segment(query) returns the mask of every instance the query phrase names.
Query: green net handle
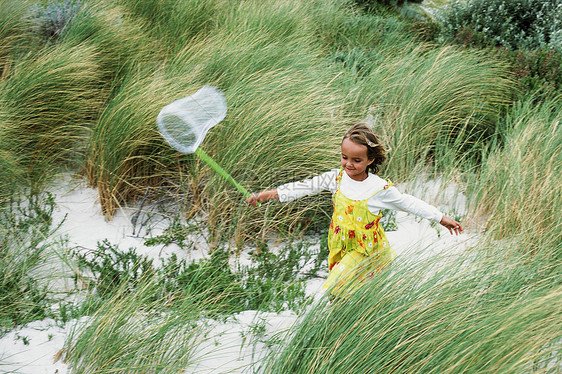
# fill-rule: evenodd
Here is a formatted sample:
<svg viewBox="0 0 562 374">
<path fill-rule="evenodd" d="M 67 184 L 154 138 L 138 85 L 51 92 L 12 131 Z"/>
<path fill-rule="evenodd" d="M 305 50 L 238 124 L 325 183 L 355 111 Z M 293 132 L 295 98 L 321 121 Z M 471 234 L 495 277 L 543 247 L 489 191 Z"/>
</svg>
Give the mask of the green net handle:
<svg viewBox="0 0 562 374">
<path fill-rule="evenodd" d="M 246 188 L 241 185 L 231 176 L 219 165 L 208 155 L 202 150 L 198 147 L 195 151 L 195 153 L 199 158 L 205 162 L 221 176 L 227 180 L 230 183 L 247 198 L 251 197 L 250 192 Z M 260 205 L 258 202 L 258 206 Z"/>
</svg>

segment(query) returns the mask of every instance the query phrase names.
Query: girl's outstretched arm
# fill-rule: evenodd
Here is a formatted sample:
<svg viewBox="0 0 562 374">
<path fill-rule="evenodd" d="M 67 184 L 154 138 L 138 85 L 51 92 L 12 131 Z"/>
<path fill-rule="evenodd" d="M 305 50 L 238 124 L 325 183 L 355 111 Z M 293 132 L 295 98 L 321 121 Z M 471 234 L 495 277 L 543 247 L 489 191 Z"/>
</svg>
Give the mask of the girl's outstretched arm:
<svg viewBox="0 0 562 374">
<path fill-rule="evenodd" d="M 452 234 L 454 234 L 458 235 L 462 233 L 463 229 L 460 223 L 448 217 L 444 216 L 443 217 L 440 222 L 440 224 L 448 229 L 452 236 Z"/>
<path fill-rule="evenodd" d="M 253 193 L 250 197 L 246 199 L 246 202 L 251 205 L 256 206 L 258 202 L 263 202 L 274 199 L 278 199 L 279 197 L 277 190 L 278 189 L 273 189 L 255 193 Z"/>
</svg>

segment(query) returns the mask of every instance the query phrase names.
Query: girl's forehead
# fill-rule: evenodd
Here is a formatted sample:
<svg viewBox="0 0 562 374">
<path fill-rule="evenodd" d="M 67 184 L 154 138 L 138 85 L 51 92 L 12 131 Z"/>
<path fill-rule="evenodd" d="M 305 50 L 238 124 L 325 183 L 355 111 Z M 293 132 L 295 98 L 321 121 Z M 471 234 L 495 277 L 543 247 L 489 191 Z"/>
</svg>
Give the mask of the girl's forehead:
<svg viewBox="0 0 562 374">
<path fill-rule="evenodd" d="M 349 157 L 367 157 L 367 146 L 359 144 L 354 142 L 348 138 L 347 138 L 342 141 L 341 145 L 341 149 L 342 153 Z"/>
</svg>

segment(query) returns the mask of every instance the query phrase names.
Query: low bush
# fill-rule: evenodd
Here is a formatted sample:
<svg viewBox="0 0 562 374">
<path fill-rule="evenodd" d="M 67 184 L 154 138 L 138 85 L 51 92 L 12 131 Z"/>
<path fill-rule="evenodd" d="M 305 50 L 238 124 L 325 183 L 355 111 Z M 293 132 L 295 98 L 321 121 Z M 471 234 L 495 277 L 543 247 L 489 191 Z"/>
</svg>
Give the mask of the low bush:
<svg viewBox="0 0 562 374">
<path fill-rule="evenodd" d="M 562 3 L 558 0 L 479 0 L 459 1 L 452 1 L 452 2 L 439 13 L 443 37 L 451 40 L 455 38 L 480 45 L 487 45 L 500 46 L 510 50 L 525 49 L 535 49 L 541 47 L 551 47 L 562 50 Z"/>
<path fill-rule="evenodd" d="M 165 297 L 169 300 L 168 307 L 175 309 L 182 307 L 173 301 L 189 298 L 193 302 L 204 304 L 212 301 L 213 307 L 208 311 L 214 315 L 232 314 L 246 310 L 279 311 L 289 309 L 300 311 L 309 301 L 304 291 L 306 279 L 316 276 L 327 253 L 327 244 L 324 240 L 318 251 L 310 251 L 304 243 L 290 244 L 278 253 L 274 253 L 265 245 L 260 245 L 259 250 L 252 255 L 252 265 L 231 266 L 228 251 L 218 248 L 212 252 L 210 258 L 195 262 L 189 262 L 174 255 L 162 262 L 161 266 L 156 266 L 145 256 L 139 255 L 132 249 L 124 251 L 104 240 L 98 244 L 97 250 L 89 252 L 73 251 L 80 270 L 78 276 L 82 284 L 87 284 L 93 293 L 89 302 L 90 306 L 101 305 L 98 301 L 111 299 L 117 293 L 132 292 L 143 285 L 143 281 L 153 280 L 158 286 L 151 297 L 144 295 L 150 300 Z M 149 241 L 155 245 L 158 241 Z M 96 308 L 89 308 L 90 313 Z M 308 269 L 303 273 L 305 265 Z"/>
<path fill-rule="evenodd" d="M 44 264 L 45 252 L 48 247 L 43 240 L 53 232 L 52 223 L 52 214 L 54 207 L 54 200 L 51 194 L 35 195 L 30 194 L 25 198 L 13 198 L 11 202 L 0 207 L 0 335 L 17 325 L 44 318 L 50 315 L 50 306 L 51 302 L 47 288 L 47 280 L 44 276 L 40 276 L 38 271 Z"/>
<path fill-rule="evenodd" d="M 422 3 L 424 0 L 354 0 L 354 3 L 361 9 L 367 11 L 371 11 L 376 10 L 382 7 L 398 7 L 403 5 L 407 3 Z"/>
<path fill-rule="evenodd" d="M 30 21 L 33 30 L 37 36 L 47 42 L 56 42 L 63 36 L 66 27 L 72 20 L 75 15 L 79 12 L 82 7 L 82 2 L 78 0 L 56 0 L 37 4 L 32 7 Z"/>
<path fill-rule="evenodd" d="M 518 81 L 522 90 L 530 92 L 539 91 L 544 95 L 560 90 L 562 81 L 562 71 L 560 67 L 562 61 L 562 2 L 558 0 L 518 0 L 514 1 L 498 0 L 490 1 L 472 0 L 470 1 L 454 1 L 449 6 L 442 9 L 437 18 L 440 26 L 442 40 L 468 47 L 487 50 L 495 58 L 503 59 L 510 64 L 513 75 Z"/>
</svg>

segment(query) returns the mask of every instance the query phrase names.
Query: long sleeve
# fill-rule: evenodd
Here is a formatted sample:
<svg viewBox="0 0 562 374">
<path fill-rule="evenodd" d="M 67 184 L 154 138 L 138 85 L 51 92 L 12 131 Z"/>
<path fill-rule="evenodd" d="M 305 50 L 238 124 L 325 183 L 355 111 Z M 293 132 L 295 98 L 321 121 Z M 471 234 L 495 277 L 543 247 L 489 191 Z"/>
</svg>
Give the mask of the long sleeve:
<svg viewBox="0 0 562 374">
<path fill-rule="evenodd" d="M 437 208 L 411 195 L 401 193 L 396 187 L 384 188 L 389 183 L 375 174 L 369 174 L 367 179 L 363 181 L 355 181 L 343 173 L 340 187 L 342 194 L 353 200 L 361 200 L 368 199 L 367 206 L 372 213 L 377 214 L 383 209 L 388 209 L 406 212 L 439 223 L 444 215 Z M 311 195 L 327 190 L 334 194 L 337 189 L 337 184 L 336 179 L 340 171 L 339 169 L 334 169 L 327 172 L 302 181 L 288 183 L 282 185 L 277 188 L 280 202 L 288 202 L 304 196 Z"/>
<path fill-rule="evenodd" d="M 411 195 L 400 193 L 394 186 L 381 191 L 368 200 L 368 208 L 373 212 L 382 209 L 389 209 L 403 211 L 438 223 L 442 220 L 443 215 L 437 208 Z"/>
<path fill-rule="evenodd" d="M 316 194 L 324 190 L 327 190 L 333 193 L 336 191 L 337 187 L 336 178 L 339 172 L 338 168 L 302 181 L 288 183 L 280 186 L 277 189 L 280 202 L 286 202 L 291 201 L 304 196 Z"/>
</svg>

